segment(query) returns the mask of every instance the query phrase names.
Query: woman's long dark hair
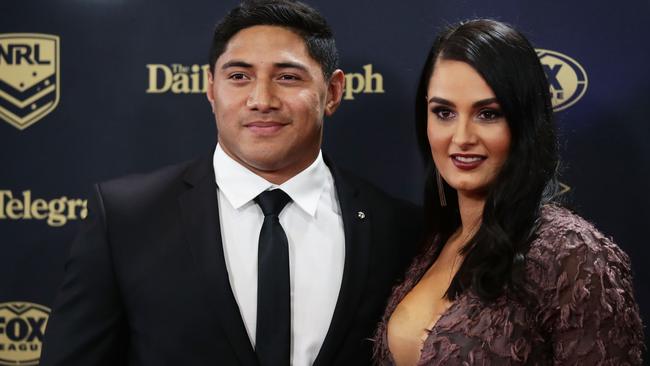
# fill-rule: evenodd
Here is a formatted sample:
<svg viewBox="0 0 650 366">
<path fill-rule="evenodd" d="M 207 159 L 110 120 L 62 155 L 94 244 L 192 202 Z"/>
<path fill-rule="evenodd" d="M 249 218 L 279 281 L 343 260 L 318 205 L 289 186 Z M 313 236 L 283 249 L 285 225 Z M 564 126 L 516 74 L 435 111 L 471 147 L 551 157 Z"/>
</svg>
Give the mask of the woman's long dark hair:
<svg viewBox="0 0 650 366">
<path fill-rule="evenodd" d="M 508 25 L 494 20 L 479 19 L 464 22 L 448 28 L 436 39 L 430 51 L 420 78 L 416 99 L 416 129 L 422 154 L 428 167 L 428 178 L 425 189 L 425 210 L 428 234 L 426 244 L 438 244 L 438 254 L 443 245 L 460 226 L 457 192 L 442 180 L 448 206 L 441 206 L 438 194 L 438 186 L 434 177 L 435 169 L 427 136 L 427 120 L 428 108 L 426 98 L 430 80 L 437 59 L 461 61 L 470 65 L 480 74 L 494 92 L 506 119 L 511 133 L 511 143 L 508 157 L 488 190 L 480 227 L 462 250 L 465 257 L 445 296 L 452 299 L 470 288 L 482 299 L 491 300 L 504 293 L 520 296 L 523 290 L 525 256 L 535 235 L 542 205 L 551 201 L 557 192 L 558 148 L 548 82 L 535 50 L 523 35 Z"/>
</svg>

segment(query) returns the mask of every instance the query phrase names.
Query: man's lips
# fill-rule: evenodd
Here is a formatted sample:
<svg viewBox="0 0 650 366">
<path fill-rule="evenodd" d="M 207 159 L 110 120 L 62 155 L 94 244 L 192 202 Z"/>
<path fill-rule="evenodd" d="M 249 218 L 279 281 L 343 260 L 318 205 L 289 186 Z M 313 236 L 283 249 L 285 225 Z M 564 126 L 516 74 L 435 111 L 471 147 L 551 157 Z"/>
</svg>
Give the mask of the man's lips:
<svg viewBox="0 0 650 366">
<path fill-rule="evenodd" d="M 250 131 L 255 134 L 262 135 L 271 135 L 279 131 L 288 124 L 274 121 L 254 121 L 244 124 L 244 127 Z"/>
<path fill-rule="evenodd" d="M 470 154 L 451 154 L 450 157 L 454 165 L 458 168 L 464 170 L 471 170 L 476 168 L 484 162 L 488 158 L 484 155 Z"/>
</svg>

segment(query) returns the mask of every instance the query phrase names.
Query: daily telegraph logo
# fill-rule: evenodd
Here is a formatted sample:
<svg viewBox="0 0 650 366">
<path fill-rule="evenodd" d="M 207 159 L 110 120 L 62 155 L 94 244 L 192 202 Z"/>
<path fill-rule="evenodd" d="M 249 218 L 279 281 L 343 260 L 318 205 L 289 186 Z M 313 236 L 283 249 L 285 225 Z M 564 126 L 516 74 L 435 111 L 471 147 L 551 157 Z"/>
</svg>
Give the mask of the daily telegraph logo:
<svg viewBox="0 0 650 366">
<path fill-rule="evenodd" d="M 72 220 L 84 219 L 88 216 L 87 199 L 79 199 L 69 198 L 65 196 L 49 200 L 33 197 L 31 189 L 22 191 L 21 197 L 15 196 L 11 190 L 4 190 L 0 189 L 0 220 L 30 220 L 45 221 L 49 227 L 62 227 Z"/>
<path fill-rule="evenodd" d="M 385 91 L 383 85 L 383 76 L 379 73 L 373 71 L 373 64 L 368 64 L 363 66 L 364 73 L 345 73 L 345 86 L 343 99 L 348 100 L 354 99 L 354 95 L 361 93 L 384 93 Z"/>
<path fill-rule="evenodd" d="M 159 64 L 147 64 L 148 74 L 148 87 L 145 93 L 152 94 L 170 93 L 175 94 L 199 94 L 207 92 L 209 66 L 207 64 L 202 66 L 196 65 L 188 66 L 180 64 L 173 64 L 169 65 Z"/>
<path fill-rule="evenodd" d="M 561 53 L 555 51 L 543 49 L 536 49 L 539 58 L 545 71 L 550 88 L 552 99 L 552 103 L 554 111 L 559 111 L 567 108 L 573 105 L 580 100 L 587 90 L 588 82 L 587 74 L 584 69 L 577 61 L 570 57 Z"/>
<path fill-rule="evenodd" d="M 59 61 L 60 47 L 59 37 L 54 35 L 31 33 L 9 33 L 0 35 L 0 117 L 15 127 L 21 130 L 26 128 L 40 120 L 54 110 L 58 104 L 60 93 L 60 65 Z"/>
<path fill-rule="evenodd" d="M 19 365 L 38 365 L 41 353 L 43 337 L 51 309 L 38 304 L 26 302 L 6 302 L 0 304 L 0 365 L 12 366 Z"/>
<path fill-rule="evenodd" d="M 167 93 L 176 94 L 202 94 L 207 91 L 209 66 L 207 64 L 201 65 L 196 64 L 192 65 L 173 64 L 169 65 L 161 64 L 147 64 L 146 67 L 148 71 L 148 85 L 146 91 L 147 94 L 163 94 Z M 349 100 L 353 100 L 357 94 L 380 93 L 384 93 L 383 77 L 380 73 L 373 71 L 373 64 L 367 64 L 363 66 L 363 72 L 356 73 L 354 72 L 346 73 L 345 78 L 345 87 L 343 99 Z"/>
</svg>

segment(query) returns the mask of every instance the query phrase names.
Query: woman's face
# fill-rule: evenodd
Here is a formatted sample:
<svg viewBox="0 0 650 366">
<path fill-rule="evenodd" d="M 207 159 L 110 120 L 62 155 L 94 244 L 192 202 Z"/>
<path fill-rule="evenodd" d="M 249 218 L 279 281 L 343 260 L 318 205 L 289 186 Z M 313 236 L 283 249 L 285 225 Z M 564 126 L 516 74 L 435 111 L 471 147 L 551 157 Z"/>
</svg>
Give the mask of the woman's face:
<svg viewBox="0 0 650 366">
<path fill-rule="evenodd" d="M 443 179 L 461 195 L 484 198 L 488 187 L 494 180 L 508 156 L 511 138 L 509 127 L 494 93 L 478 72 L 465 62 L 450 60 L 438 59 L 429 82 L 427 98 L 428 106 L 427 133 L 433 159 Z"/>
</svg>

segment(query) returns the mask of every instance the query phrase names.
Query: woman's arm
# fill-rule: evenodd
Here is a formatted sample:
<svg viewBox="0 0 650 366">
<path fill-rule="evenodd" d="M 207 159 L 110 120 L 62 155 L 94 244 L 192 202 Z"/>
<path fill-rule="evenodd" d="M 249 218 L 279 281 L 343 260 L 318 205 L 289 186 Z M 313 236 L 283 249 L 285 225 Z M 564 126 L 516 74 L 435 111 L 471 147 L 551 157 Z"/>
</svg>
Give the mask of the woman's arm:
<svg viewBox="0 0 650 366">
<path fill-rule="evenodd" d="M 549 309 L 549 317 L 553 346 L 555 365 L 641 365 L 644 346 L 642 326 L 638 306 L 634 299 L 629 258 L 619 247 L 582 219 L 577 220 L 572 227 L 558 236 L 554 246 L 557 281 Z"/>
</svg>

